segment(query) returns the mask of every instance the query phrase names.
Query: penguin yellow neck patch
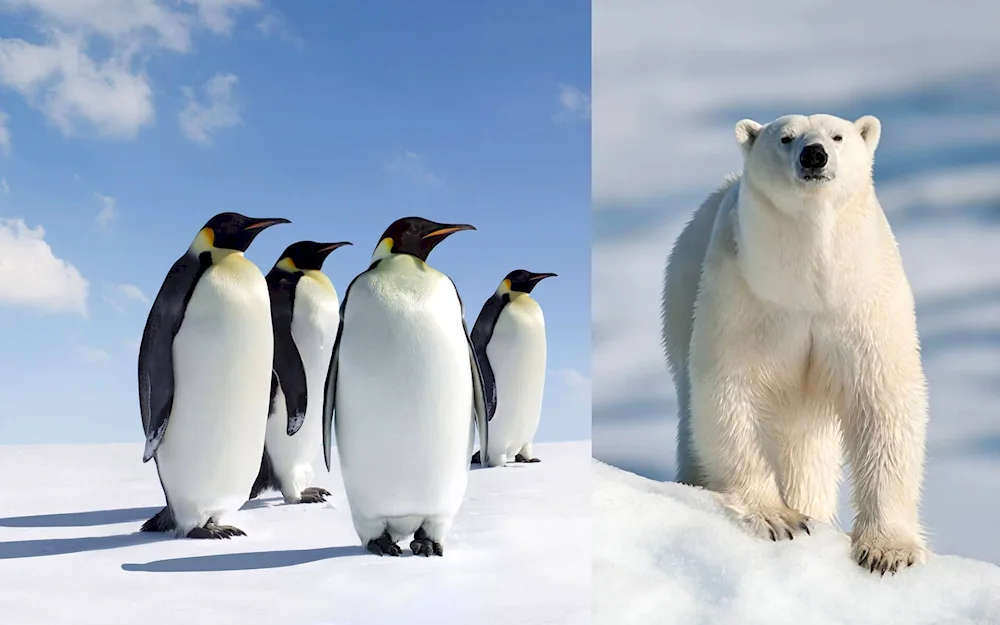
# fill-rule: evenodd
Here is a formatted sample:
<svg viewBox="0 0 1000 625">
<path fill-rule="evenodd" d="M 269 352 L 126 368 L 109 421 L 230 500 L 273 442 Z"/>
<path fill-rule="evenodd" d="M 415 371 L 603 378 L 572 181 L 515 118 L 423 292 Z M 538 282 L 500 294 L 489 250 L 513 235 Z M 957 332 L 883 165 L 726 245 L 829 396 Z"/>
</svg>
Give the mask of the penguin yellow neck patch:
<svg viewBox="0 0 1000 625">
<path fill-rule="evenodd" d="M 322 271 L 316 270 L 305 270 L 304 275 L 317 283 L 330 292 L 335 294 L 336 292 L 331 280 Z"/>
<path fill-rule="evenodd" d="M 392 253 L 392 249 L 394 245 L 393 239 L 389 237 L 385 237 L 376 247 L 372 256 L 372 262 L 389 257 Z"/>
<path fill-rule="evenodd" d="M 291 258 L 285 257 L 280 259 L 276 266 L 280 269 L 285 271 L 289 273 L 296 273 L 298 269 L 294 262 L 293 262 Z"/>
<path fill-rule="evenodd" d="M 211 252 L 215 249 L 214 244 L 215 236 L 214 231 L 210 228 L 203 228 L 196 236 L 190 247 L 191 250 L 197 255 L 207 251 Z"/>
<path fill-rule="evenodd" d="M 496 293 L 499 295 L 503 295 L 511 292 L 511 281 L 508 279 L 504 279 L 497 288 Z"/>
</svg>

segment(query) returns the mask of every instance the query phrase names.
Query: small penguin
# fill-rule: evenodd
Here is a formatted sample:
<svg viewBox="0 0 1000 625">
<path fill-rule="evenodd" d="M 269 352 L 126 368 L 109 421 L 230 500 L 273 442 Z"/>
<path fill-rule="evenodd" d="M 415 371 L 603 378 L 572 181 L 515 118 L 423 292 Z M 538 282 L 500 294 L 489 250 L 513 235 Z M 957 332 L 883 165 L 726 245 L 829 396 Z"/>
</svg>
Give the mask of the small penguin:
<svg viewBox="0 0 1000 625">
<path fill-rule="evenodd" d="M 454 232 L 476 229 L 471 225 L 438 223 L 417 217 L 399 219 L 387 228 L 374 250 L 370 267 L 350 282 L 341 307 L 341 322 L 326 382 L 324 402 L 324 456 L 328 470 L 331 462 L 331 430 L 335 430 L 340 466 L 354 525 L 363 546 L 376 555 L 400 556 L 398 540 L 413 533 L 410 548 L 415 555 L 443 555 L 443 542 L 463 499 L 470 469 L 468 461 L 477 428 L 488 437 L 488 414 L 495 396 L 493 388 L 484 382 L 464 318 L 464 307 L 453 280 L 426 264 L 427 256 L 436 245 Z"/>
<path fill-rule="evenodd" d="M 271 313 L 274 336 L 274 371 L 271 384 L 271 404 L 264 450 L 257 479 L 248 497 L 253 500 L 265 489 L 279 490 L 288 504 L 324 502 L 330 491 L 310 485 L 314 477 L 313 462 L 320 448 L 323 392 L 333 346 L 339 324 L 339 300 L 332 282 L 321 270 L 329 253 L 351 242 L 325 243 L 302 241 L 289 245 L 266 277 L 271 303 Z M 306 397 L 310 398 L 304 422 L 293 412 L 294 406 L 306 403 Z M 303 380 L 306 386 L 293 386 Z"/>
<path fill-rule="evenodd" d="M 521 269 L 508 273 L 491 298 L 486 301 L 474 325 L 471 337 L 484 377 L 493 380 L 497 391 L 495 411 L 490 420 L 488 445 L 484 442 L 472 458 L 472 463 L 503 467 L 511 458 L 516 462 L 540 462 L 532 453 L 531 443 L 539 425 L 545 379 L 547 347 L 542 309 L 530 294 L 540 280 L 558 275 L 553 273 L 534 273 Z M 487 452 L 487 462 L 481 462 L 481 452 L 485 448 Z"/>
<path fill-rule="evenodd" d="M 141 526 L 142 531 L 174 532 L 179 537 L 220 539 L 246 534 L 239 528 L 217 524 L 221 516 L 242 507 L 259 469 L 266 431 L 273 358 L 273 340 L 268 289 L 263 273 L 243 253 L 263 229 L 290 221 L 280 218 L 251 218 L 235 213 L 222 213 L 212 217 L 198 233 L 187 252 L 173 264 L 154 301 L 143 334 L 138 361 L 138 385 L 141 416 L 146 438 L 143 463 L 154 457 L 167 506 Z M 292 407 L 296 414 L 305 414 L 304 394 L 301 405 Z M 305 380 L 286 382 L 304 388 Z"/>
</svg>

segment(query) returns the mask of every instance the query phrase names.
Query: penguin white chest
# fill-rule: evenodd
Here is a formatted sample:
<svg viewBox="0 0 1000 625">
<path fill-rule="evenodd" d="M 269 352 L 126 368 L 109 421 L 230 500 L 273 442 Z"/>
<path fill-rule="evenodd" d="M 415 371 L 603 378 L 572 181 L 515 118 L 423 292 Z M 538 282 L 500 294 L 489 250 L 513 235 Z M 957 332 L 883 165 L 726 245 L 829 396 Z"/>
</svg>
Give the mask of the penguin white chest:
<svg viewBox="0 0 1000 625">
<path fill-rule="evenodd" d="M 308 271 L 298 282 L 296 286 L 291 329 L 293 338 L 306 372 L 307 396 L 306 416 L 300 429 L 294 436 L 288 437 L 286 430 L 287 419 L 284 394 L 279 390 L 274 403 L 275 415 L 268 420 L 267 447 L 274 471 L 297 492 L 308 486 L 314 477 L 311 464 L 321 448 L 322 414 L 326 377 L 339 323 L 339 301 L 335 290 L 329 279 L 319 272 Z"/>
<path fill-rule="evenodd" d="M 547 349 L 543 315 L 540 306 L 526 294 L 516 295 L 499 315 L 486 350 L 495 377 L 497 392 L 497 408 L 489 427 L 489 445 L 491 458 L 503 454 L 512 459 L 526 443 L 531 442 L 539 424 L 545 380 Z"/>
<path fill-rule="evenodd" d="M 345 309 L 339 356 L 336 421 L 337 444 L 344 482 L 353 515 L 366 519 L 435 516 L 450 518 L 457 512 L 465 492 L 469 468 L 468 455 L 473 404 L 472 371 L 460 304 L 453 284 L 443 274 L 408 257 L 386 259 L 374 270 L 362 275 L 352 287 Z"/>
<path fill-rule="evenodd" d="M 259 269 L 240 254 L 234 253 L 219 260 L 204 273 L 193 291 L 173 345 L 175 387 L 170 421 L 156 456 L 158 470 L 179 528 L 182 532 L 205 523 L 208 517 L 238 509 L 246 500 L 258 470 L 265 436 L 273 352 L 273 342 L 267 285 Z"/>
</svg>

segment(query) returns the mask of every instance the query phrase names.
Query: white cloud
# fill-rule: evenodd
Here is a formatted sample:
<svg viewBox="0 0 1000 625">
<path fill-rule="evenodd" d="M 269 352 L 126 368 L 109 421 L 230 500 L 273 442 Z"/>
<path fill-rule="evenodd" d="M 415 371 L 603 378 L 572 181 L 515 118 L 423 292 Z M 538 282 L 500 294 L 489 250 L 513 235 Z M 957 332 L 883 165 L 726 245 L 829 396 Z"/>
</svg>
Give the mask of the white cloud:
<svg viewBox="0 0 1000 625">
<path fill-rule="evenodd" d="M 132 138 L 140 128 L 153 121 L 152 91 L 147 76 L 132 71 L 132 50 L 118 51 L 103 61 L 95 61 L 85 53 L 83 40 L 60 34 L 48 45 L 35 45 L 19 39 L 0 39 L 0 81 L 26 97 L 30 103 L 41 109 L 66 136 L 74 134 L 80 121 L 86 123 L 102 137 L 124 139 Z"/>
<path fill-rule="evenodd" d="M 445 183 L 444 178 L 437 175 L 430 171 L 423 155 L 410 151 L 404 151 L 394 156 L 387 166 L 389 172 L 409 181 L 423 186 L 434 187 L 442 187 Z"/>
<path fill-rule="evenodd" d="M 258 0 L 183 0 L 185 3 L 196 6 L 199 17 L 204 25 L 217 34 L 227 34 L 232 30 L 234 14 L 241 10 L 256 9 L 262 7 L 262 2 Z"/>
<path fill-rule="evenodd" d="M 234 90 L 239 78 L 233 74 L 217 74 L 206 82 L 202 89 L 205 95 L 204 101 L 199 102 L 192 87 L 183 87 L 182 90 L 188 102 L 179 115 L 179 124 L 184 135 L 191 140 L 204 145 L 211 145 L 210 134 L 214 130 L 236 126 L 242 123 L 239 110 L 239 105 L 234 95 Z"/>
<path fill-rule="evenodd" d="M 127 283 L 106 285 L 104 290 L 103 299 L 120 313 L 125 314 L 125 305 L 129 302 L 138 302 L 142 304 L 149 305 L 150 300 L 146 295 L 138 286 Z"/>
<path fill-rule="evenodd" d="M 70 263 L 57 257 L 44 239 L 43 227 L 29 228 L 22 219 L 0 219 L 0 305 L 22 306 L 36 308 L 49 312 L 71 312 L 86 315 L 86 303 L 89 286 L 78 270 Z"/>
<path fill-rule="evenodd" d="M 559 109 L 553 118 L 560 123 L 572 123 L 585 120 L 590 119 L 591 115 L 591 96 L 573 85 L 564 84 L 560 84 L 558 97 Z"/>
<path fill-rule="evenodd" d="M 578 370 L 572 369 L 562 369 L 550 371 L 549 375 L 557 380 L 580 397 L 586 399 L 589 403 L 591 395 L 591 379 Z"/>
<path fill-rule="evenodd" d="M 221 35 L 228 33 L 237 12 L 261 7 L 259 0 L 186 0 L 182 2 L 159 0 L 0 0 L 0 10 L 18 11 L 31 16 L 42 42 L 0 38 L 0 83 L 22 94 L 30 104 L 41 110 L 66 135 L 76 134 L 82 126 L 91 128 L 103 138 L 128 139 L 155 120 L 151 82 L 144 69 L 144 62 L 157 47 L 182 54 L 191 51 L 191 34 L 201 27 Z"/>
<path fill-rule="evenodd" d="M 0 110 L 0 151 L 5 155 L 9 156 L 11 148 L 11 136 L 9 128 L 6 126 L 10 118 L 4 111 Z"/>
<path fill-rule="evenodd" d="M 83 345 L 79 345 L 76 349 L 78 357 L 84 362 L 90 364 L 107 364 L 110 360 L 110 355 L 106 350 L 98 348 Z"/>
<path fill-rule="evenodd" d="M 95 197 L 102 203 L 102 208 L 95 218 L 97 225 L 103 230 L 107 230 L 117 217 L 117 203 L 115 198 L 96 192 Z"/>
<path fill-rule="evenodd" d="M 276 36 L 287 42 L 300 46 L 304 44 L 303 39 L 292 32 L 291 28 L 283 16 L 272 12 L 265 15 L 262 19 L 257 22 L 256 27 L 265 37 Z"/>
<path fill-rule="evenodd" d="M 790 3 L 783 0 L 711 3 L 669 3 L 656 0 L 596 0 L 593 5 L 593 86 L 598 112 L 593 121 L 593 185 L 596 204 L 653 198 L 688 189 L 699 189 L 715 184 L 726 171 L 740 166 L 733 130 L 741 111 L 770 105 L 790 112 L 823 110 L 828 113 L 864 97 L 877 97 L 1000 67 L 996 44 L 1000 4 L 976 0 L 959 0 L 942 4 L 921 3 L 919 11 L 908 11 L 904 26 L 895 15 L 907 5 L 891 2 L 883 10 L 864 0 L 820 3 Z"/>
<path fill-rule="evenodd" d="M 9 194 L 10 189 L 8 184 L 5 178 L 0 178 L 0 191 L 5 195 Z"/>
</svg>

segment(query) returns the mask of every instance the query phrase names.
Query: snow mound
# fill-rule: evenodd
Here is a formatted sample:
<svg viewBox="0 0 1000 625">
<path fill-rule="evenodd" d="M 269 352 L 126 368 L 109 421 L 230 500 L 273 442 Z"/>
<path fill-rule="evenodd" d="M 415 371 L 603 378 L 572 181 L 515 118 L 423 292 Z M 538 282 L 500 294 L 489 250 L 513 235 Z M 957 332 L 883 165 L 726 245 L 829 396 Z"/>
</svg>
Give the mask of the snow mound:
<svg viewBox="0 0 1000 625">
<path fill-rule="evenodd" d="M 317 483 L 333 493 L 326 504 L 285 505 L 275 493 L 267 493 L 227 519 L 249 535 L 229 540 L 180 540 L 138 532 L 140 525 L 164 504 L 154 464 L 141 464 L 142 444 L 89 445 L 0 446 L 0 474 L 4 477 L 0 503 L 0 622 L 4 625 L 106 625 L 110 623 L 244 625 L 350 625 L 408 623 L 508 625 L 512 622 L 576 625 L 590 620 L 590 569 L 589 441 L 535 445 L 541 463 L 471 471 L 468 491 L 440 558 L 413 557 L 405 540 L 402 558 L 379 558 L 363 552 L 353 528 L 336 457 L 330 474 L 317 458 Z"/>
<path fill-rule="evenodd" d="M 829 525 L 818 526 L 811 536 L 777 543 L 753 538 L 728 517 L 711 493 L 675 483 L 656 482 L 594 460 L 592 482 L 595 534 L 594 547 L 595 625 L 671 624 L 742 625 L 890 625 L 995 625 L 1000 623 L 1000 567 L 987 563 L 953 556 L 933 555 L 926 565 L 908 569 L 892 577 L 868 573 L 849 559 L 849 538 Z M 968 531 L 988 532 L 983 540 L 996 541 L 996 528 L 971 526 Z"/>
</svg>

